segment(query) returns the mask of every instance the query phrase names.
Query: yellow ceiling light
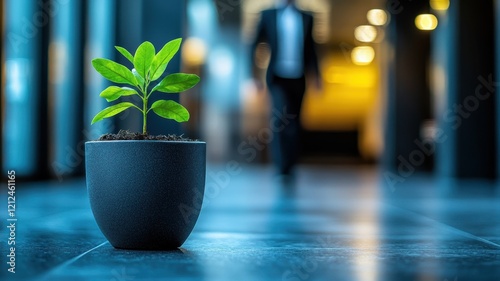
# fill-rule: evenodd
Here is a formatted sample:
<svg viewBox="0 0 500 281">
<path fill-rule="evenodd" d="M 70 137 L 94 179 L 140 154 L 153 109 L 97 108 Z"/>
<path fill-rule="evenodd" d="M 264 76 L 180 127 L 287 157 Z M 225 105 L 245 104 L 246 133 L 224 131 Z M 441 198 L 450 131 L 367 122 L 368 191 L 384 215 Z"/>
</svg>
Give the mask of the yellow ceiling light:
<svg viewBox="0 0 500 281">
<path fill-rule="evenodd" d="M 373 9 L 369 11 L 368 10 L 367 17 L 369 23 L 375 26 L 382 26 L 386 24 L 388 20 L 388 17 L 387 12 L 381 9 Z"/>
<path fill-rule="evenodd" d="M 358 41 L 367 43 L 372 42 L 377 38 L 377 30 L 374 26 L 368 25 L 360 25 L 362 26 L 358 26 L 355 30 L 355 37 Z"/>
<path fill-rule="evenodd" d="M 421 30 L 434 30 L 438 25 L 438 21 L 437 17 L 431 14 L 421 14 L 416 17 L 415 22 L 416 27 Z"/>
<path fill-rule="evenodd" d="M 450 4 L 450 1 L 448 0 L 430 0 L 430 5 L 432 9 L 439 11 L 445 11 L 449 8 Z"/>
<path fill-rule="evenodd" d="M 368 65 L 373 61 L 375 56 L 375 52 L 373 48 L 369 46 L 358 46 L 360 47 L 356 47 L 352 50 L 351 57 L 351 58 L 354 64 L 359 65 Z"/>
</svg>

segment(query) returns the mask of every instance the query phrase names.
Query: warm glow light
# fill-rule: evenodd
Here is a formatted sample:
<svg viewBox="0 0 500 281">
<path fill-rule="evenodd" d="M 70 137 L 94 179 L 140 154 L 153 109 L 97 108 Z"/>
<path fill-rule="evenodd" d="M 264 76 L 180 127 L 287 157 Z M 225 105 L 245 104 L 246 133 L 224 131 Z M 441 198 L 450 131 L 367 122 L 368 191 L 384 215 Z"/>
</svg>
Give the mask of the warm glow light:
<svg viewBox="0 0 500 281">
<path fill-rule="evenodd" d="M 353 49 L 351 56 L 353 63 L 357 65 L 367 65 L 371 63 L 374 59 L 375 55 L 375 52 L 373 48 L 369 46 L 361 46 Z"/>
<path fill-rule="evenodd" d="M 358 68 L 354 71 L 351 70 L 355 68 L 350 69 L 346 67 L 331 66 L 323 73 L 323 77 L 325 81 L 331 84 L 335 84 L 340 85 L 344 87 L 355 88 L 363 88 L 372 89 L 377 83 L 376 79 L 377 79 L 376 75 L 370 70 L 362 70 Z"/>
<path fill-rule="evenodd" d="M 377 26 L 382 26 L 386 24 L 388 20 L 388 16 L 386 12 L 384 10 L 380 9 L 373 9 L 367 12 L 367 18 L 370 24 Z"/>
<path fill-rule="evenodd" d="M 430 4 L 432 9 L 440 11 L 444 11 L 448 9 L 450 5 L 450 1 L 448 0 L 430 0 Z"/>
<path fill-rule="evenodd" d="M 415 20 L 415 24 L 419 30 L 433 30 L 437 27 L 438 23 L 438 19 L 434 15 L 430 14 L 420 14 L 422 15 L 418 15 Z"/>
<path fill-rule="evenodd" d="M 367 43 L 372 42 L 377 38 L 377 29 L 374 27 L 370 25 L 360 25 L 362 26 L 358 26 L 355 30 L 355 37 L 358 41 Z"/>
<path fill-rule="evenodd" d="M 183 61 L 189 65 L 201 65 L 205 62 L 207 50 L 206 45 L 203 40 L 196 38 L 192 37 L 185 40 L 183 46 L 183 50 L 182 55 Z"/>
</svg>

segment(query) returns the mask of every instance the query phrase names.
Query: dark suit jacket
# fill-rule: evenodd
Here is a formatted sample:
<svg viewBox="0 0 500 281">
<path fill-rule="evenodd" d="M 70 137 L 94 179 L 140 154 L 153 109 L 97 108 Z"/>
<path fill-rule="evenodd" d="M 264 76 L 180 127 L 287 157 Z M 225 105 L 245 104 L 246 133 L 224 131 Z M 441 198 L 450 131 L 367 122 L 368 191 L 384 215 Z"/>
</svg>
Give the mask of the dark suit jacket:
<svg viewBox="0 0 500 281">
<path fill-rule="evenodd" d="M 277 17 L 278 9 L 270 9 L 262 12 L 261 19 L 258 25 L 256 37 L 254 44 L 252 46 L 252 60 L 256 48 L 259 43 L 264 42 L 268 43 L 270 46 L 272 54 L 267 74 L 268 82 L 271 77 L 275 75 L 276 55 L 279 49 L 277 45 L 285 43 L 287 42 L 279 42 L 278 38 Z M 312 37 L 313 21 L 313 17 L 307 13 L 301 12 L 303 20 L 304 50 L 303 59 L 304 57 L 304 70 L 305 74 L 311 72 L 315 75 L 319 75 L 317 57 L 315 48 L 315 44 Z"/>
</svg>

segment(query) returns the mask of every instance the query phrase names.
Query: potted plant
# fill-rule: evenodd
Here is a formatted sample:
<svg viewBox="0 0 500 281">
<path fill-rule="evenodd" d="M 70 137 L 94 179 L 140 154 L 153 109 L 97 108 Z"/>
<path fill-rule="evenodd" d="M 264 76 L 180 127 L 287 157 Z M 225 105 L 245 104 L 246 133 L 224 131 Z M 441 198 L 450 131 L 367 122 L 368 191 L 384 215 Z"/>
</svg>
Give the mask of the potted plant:
<svg viewBox="0 0 500 281">
<path fill-rule="evenodd" d="M 110 86 L 99 94 L 110 103 L 126 96 L 140 96 L 140 105 L 133 102 L 121 102 L 104 109 L 93 118 L 92 124 L 116 115 L 128 109 L 142 112 L 143 129 L 141 134 L 121 131 L 118 135 L 104 135 L 97 141 L 86 142 L 86 173 L 87 185 L 92 212 L 99 227 L 104 235 L 115 248 L 153 250 L 174 249 L 182 245 L 193 229 L 200 211 L 205 187 L 206 153 L 206 143 L 173 136 L 150 136 L 147 131 L 147 115 L 154 113 L 164 118 L 182 122 L 189 121 L 189 112 L 180 104 L 171 100 L 159 100 L 149 105 L 150 96 L 156 92 L 171 94 L 182 92 L 194 87 L 201 79 L 193 74 L 176 73 L 168 75 L 160 81 L 156 82 L 165 71 L 169 62 L 179 50 L 182 39 L 169 41 L 157 54 L 154 45 L 146 41 L 138 47 L 134 55 L 122 47 L 115 48 L 133 64 L 133 70 L 108 59 L 98 58 L 93 60 L 92 65 L 103 77 L 117 84 L 123 84 L 132 87 Z"/>
</svg>

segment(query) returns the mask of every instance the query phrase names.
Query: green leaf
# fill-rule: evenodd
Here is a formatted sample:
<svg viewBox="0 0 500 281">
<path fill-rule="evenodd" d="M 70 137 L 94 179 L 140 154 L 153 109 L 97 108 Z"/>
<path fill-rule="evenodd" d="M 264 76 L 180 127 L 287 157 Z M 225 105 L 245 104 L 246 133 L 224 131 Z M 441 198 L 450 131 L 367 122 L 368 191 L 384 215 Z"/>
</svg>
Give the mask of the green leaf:
<svg viewBox="0 0 500 281">
<path fill-rule="evenodd" d="M 160 66 L 156 72 L 157 73 L 153 76 L 152 74 L 150 78 L 151 81 L 155 81 L 159 79 L 162 76 L 166 69 L 168 65 L 169 64 L 165 64 L 161 66 Z M 152 73 L 152 72 L 153 71 L 149 72 Z"/>
<path fill-rule="evenodd" d="M 139 85 L 142 87 L 140 88 L 144 87 L 144 83 L 145 81 L 143 77 L 139 74 L 135 68 L 131 70 L 133 71 L 132 72 L 135 77 L 138 84 Z"/>
<path fill-rule="evenodd" d="M 129 84 L 135 86 L 137 85 L 136 80 L 134 76 L 130 70 L 126 67 L 122 65 L 107 59 L 100 58 L 92 60 L 92 64 L 96 71 L 100 73 L 103 77 L 111 81 L 116 83 L 120 83 Z"/>
<path fill-rule="evenodd" d="M 135 54 L 133 63 L 135 68 L 140 75 L 144 78 L 146 79 L 151 66 L 153 61 L 155 57 L 155 48 L 152 43 L 151 43 L 147 41 L 143 43 L 137 48 L 137 49 Z"/>
<path fill-rule="evenodd" d="M 101 92 L 100 96 L 104 98 L 109 102 L 114 101 L 123 96 L 129 96 L 137 94 L 137 92 L 133 89 L 125 87 L 120 88 L 120 87 L 115 86 L 111 86 Z"/>
<path fill-rule="evenodd" d="M 151 81 L 155 81 L 160 78 L 166 69 L 168 64 L 178 51 L 182 42 L 182 38 L 178 38 L 171 41 L 165 44 L 164 46 L 158 53 L 155 57 L 151 66 Z"/>
<path fill-rule="evenodd" d="M 200 77 L 194 74 L 176 73 L 177 74 L 172 74 L 165 77 L 158 85 L 153 88 L 153 91 L 158 91 L 166 93 L 177 93 L 185 91 L 193 87 L 200 81 Z"/>
<path fill-rule="evenodd" d="M 107 118 L 114 116 L 131 107 L 135 107 L 135 105 L 129 102 L 123 102 L 106 108 L 97 114 L 93 119 L 91 124 L 93 124 Z"/>
<path fill-rule="evenodd" d="M 132 55 L 129 51 L 124 48 L 119 46 L 115 46 L 116 49 L 126 58 L 132 63 L 134 62 L 134 59 Z"/>
<path fill-rule="evenodd" d="M 168 119 L 172 119 L 178 122 L 185 122 L 189 120 L 190 116 L 188 110 L 178 103 L 174 101 L 170 100 L 161 100 L 154 102 L 151 108 L 155 113 L 161 117 Z"/>
</svg>

